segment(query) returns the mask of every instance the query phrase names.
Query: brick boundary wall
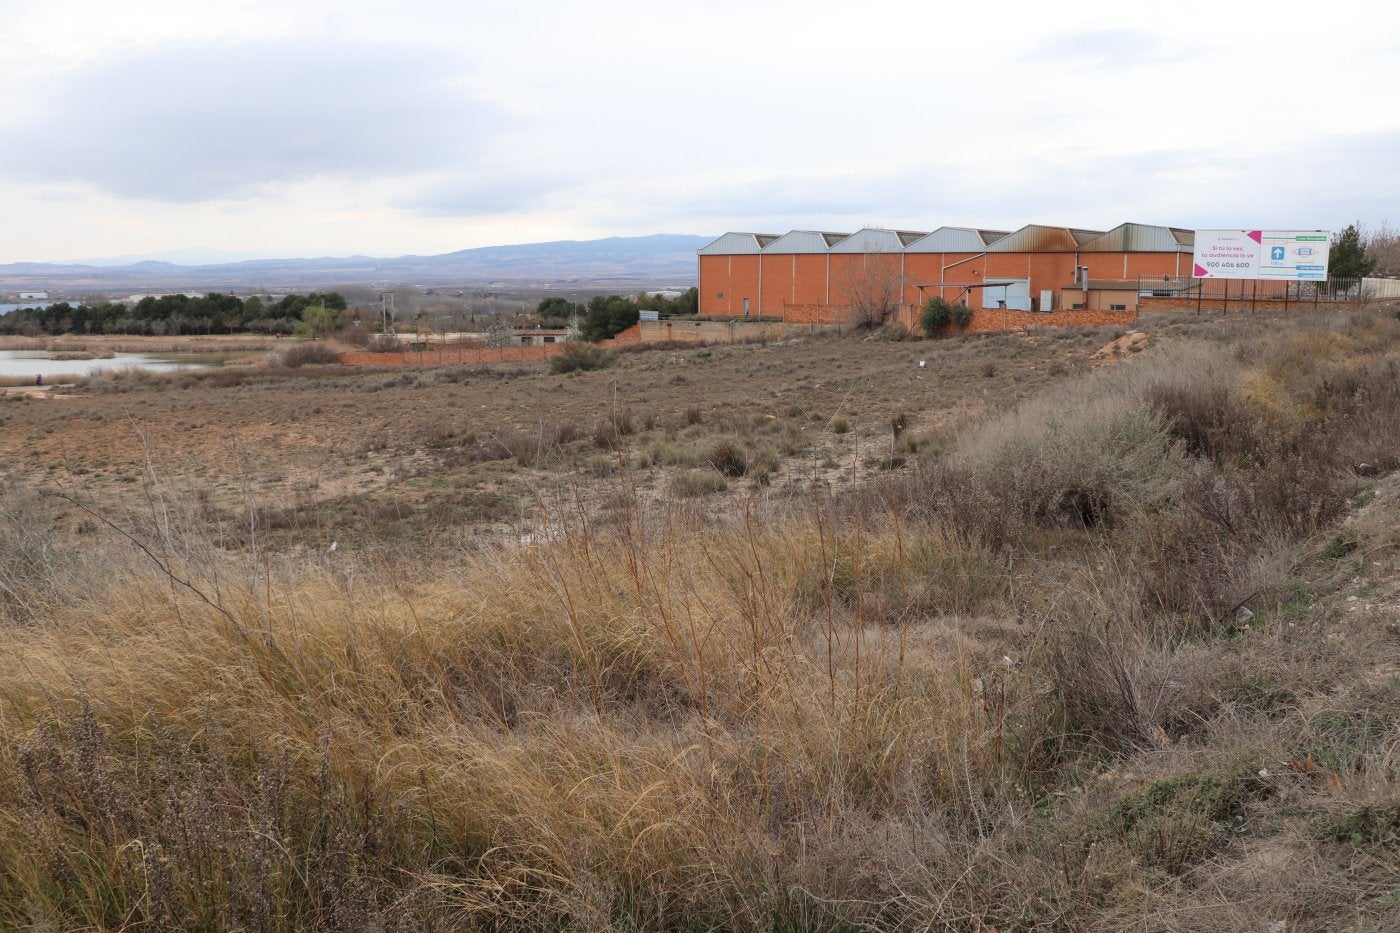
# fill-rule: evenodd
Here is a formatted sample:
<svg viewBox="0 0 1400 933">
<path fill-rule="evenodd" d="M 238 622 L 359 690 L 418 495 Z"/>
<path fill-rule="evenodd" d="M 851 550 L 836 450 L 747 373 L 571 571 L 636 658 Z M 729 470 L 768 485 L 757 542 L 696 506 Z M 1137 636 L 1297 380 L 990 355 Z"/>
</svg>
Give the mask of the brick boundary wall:
<svg viewBox="0 0 1400 933">
<path fill-rule="evenodd" d="M 1045 313 L 1000 309 L 980 309 L 973 309 L 972 320 L 965 332 L 980 333 L 1008 332 L 1030 329 L 1068 327 L 1125 326 L 1133 323 L 1136 316 L 1134 311 L 1062 310 Z M 783 312 L 785 323 L 792 324 L 843 325 L 853 325 L 852 314 L 849 308 L 831 305 L 786 305 Z M 901 324 L 912 331 L 921 332 L 919 320 L 923 308 L 906 305 L 899 307 L 891 319 L 891 323 Z"/>
<path fill-rule="evenodd" d="M 854 323 L 854 313 L 850 307 L 825 304 L 785 304 L 780 313 L 781 320 L 789 324 L 814 325 L 850 325 Z"/>
<path fill-rule="evenodd" d="M 1198 308 L 1203 311 L 1249 311 L 1252 307 L 1262 311 L 1294 311 L 1305 312 L 1314 310 L 1323 311 L 1340 311 L 1379 306 L 1395 300 L 1393 299 L 1367 299 L 1360 301 L 1335 301 L 1319 300 L 1315 306 L 1312 300 L 1292 298 L 1287 302 L 1280 298 L 1257 298 L 1233 296 L 1227 301 L 1221 298 L 1202 298 Z M 1139 309 L 1144 313 L 1189 311 L 1198 311 L 1197 299 L 1155 297 L 1139 297 Z"/>
<path fill-rule="evenodd" d="M 989 333 L 1044 328 L 1122 326 L 1132 325 L 1137 318 L 1134 311 L 1064 310 L 1044 313 L 1001 309 L 975 309 L 967 332 Z"/>
<path fill-rule="evenodd" d="M 543 361 L 562 352 L 563 344 L 547 344 L 493 348 L 473 347 L 450 347 L 384 352 L 355 351 L 340 354 L 340 362 L 345 365 L 360 366 L 425 366 Z"/>
<path fill-rule="evenodd" d="M 945 333 L 989 333 L 1008 332 L 1032 329 L 1073 327 L 1130 326 L 1136 321 L 1136 314 L 1132 311 L 1064 310 L 1043 313 L 1004 309 L 974 309 L 969 326 L 963 331 L 951 326 Z M 923 310 L 914 306 L 903 306 L 892 320 L 916 332 L 923 333 L 918 320 Z"/>
<path fill-rule="evenodd" d="M 637 345 L 643 342 L 640 323 L 630 326 L 613 337 L 597 341 L 597 346 L 606 348 Z"/>
</svg>

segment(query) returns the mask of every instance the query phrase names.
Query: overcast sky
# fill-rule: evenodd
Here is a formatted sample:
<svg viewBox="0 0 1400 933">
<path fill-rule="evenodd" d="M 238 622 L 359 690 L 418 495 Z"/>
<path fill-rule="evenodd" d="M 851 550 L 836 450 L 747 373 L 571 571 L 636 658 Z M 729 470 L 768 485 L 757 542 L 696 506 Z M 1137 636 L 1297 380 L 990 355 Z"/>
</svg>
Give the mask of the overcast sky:
<svg viewBox="0 0 1400 933">
<path fill-rule="evenodd" d="M 1400 3 L 1325 2 L 963 3 L 800 0 L 591 0 L 397 0 L 0 0 L 0 262 L 163 256 L 181 259 L 440 253 L 474 246 L 620 235 L 893 227 L 928 231 L 944 224 L 1012 229 L 1031 222 L 1107 228 L 1127 220 L 1192 227 L 1339 228 L 1352 220 L 1400 222 Z"/>
</svg>

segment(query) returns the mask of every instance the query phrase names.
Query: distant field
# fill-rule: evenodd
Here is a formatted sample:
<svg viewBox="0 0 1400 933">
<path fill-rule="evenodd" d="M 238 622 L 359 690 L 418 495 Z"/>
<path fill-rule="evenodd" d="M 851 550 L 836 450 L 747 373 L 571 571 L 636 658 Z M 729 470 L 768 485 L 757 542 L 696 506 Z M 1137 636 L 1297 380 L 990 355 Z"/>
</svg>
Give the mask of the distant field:
<svg viewBox="0 0 1400 933">
<path fill-rule="evenodd" d="M 162 376 L 127 373 L 0 399 L 0 929 L 518 930 L 1384 930 L 1400 924 L 1400 316 L 1385 309 L 1349 314 L 1144 316 L 1147 350 L 1096 368 L 1089 357 L 1120 333 L 1102 328 L 919 341 L 824 335 L 778 344 L 618 352 L 602 370 L 558 374 L 547 365 L 370 370 L 268 361 Z"/>
</svg>

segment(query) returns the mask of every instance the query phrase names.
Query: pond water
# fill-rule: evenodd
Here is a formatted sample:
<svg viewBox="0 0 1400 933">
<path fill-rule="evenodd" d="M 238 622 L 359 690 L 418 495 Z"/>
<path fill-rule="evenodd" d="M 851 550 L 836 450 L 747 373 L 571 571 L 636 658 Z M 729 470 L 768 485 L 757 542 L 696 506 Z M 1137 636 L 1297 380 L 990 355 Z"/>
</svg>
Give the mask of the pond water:
<svg viewBox="0 0 1400 933">
<path fill-rule="evenodd" d="M 83 377 L 109 370 L 136 369 L 157 372 L 168 372 L 194 368 L 204 368 L 219 364 L 203 354 L 189 354 L 186 360 L 179 354 L 161 354 L 117 353 L 110 359 L 55 360 L 51 352 L 38 350 L 0 350 L 0 377 L 23 377 L 30 378 L 42 375 L 46 377 L 69 376 Z"/>
</svg>

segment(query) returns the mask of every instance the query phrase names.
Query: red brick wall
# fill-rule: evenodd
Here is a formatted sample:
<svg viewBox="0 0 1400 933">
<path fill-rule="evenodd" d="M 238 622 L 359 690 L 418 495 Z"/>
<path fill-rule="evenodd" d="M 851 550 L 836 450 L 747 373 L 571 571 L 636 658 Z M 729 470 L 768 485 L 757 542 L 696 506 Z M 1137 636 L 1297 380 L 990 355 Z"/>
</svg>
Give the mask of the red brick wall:
<svg viewBox="0 0 1400 933">
<path fill-rule="evenodd" d="M 755 254 L 699 256 L 699 310 L 701 314 L 727 315 L 743 313 L 743 298 L 750 298 L 750 313 L 757 316 L 759 299 L 759 268 L 760 256 Z"/>
<path fill-rule="evenodd" d="M 1281 297 L 1269 298 L 1262 295 L 1256 298 L 1247 293 L 1243 297 L 1233 294 L 1227 300 L 1222 298 L 1203 298 L 1199 306 L 1202 311 L 1216 311 L 1241 312 L 1253 309 L 1275 311 L 1285 310 L 1285 301 Z M 1166 298 L 1140 297 L 1139 302 L 1140 310 L 1144 312 L 1185 311 L 1196 311 L 1198 306 L 1195 297 Z M 1309 312 L 1315 309 L 1333 311 L 1372 306 L 1367 303 L 1318 301 L 1316 306 L 1310 297 L 1301 301 L 1291 297 L 1286 304 L 1287 311 Z"/>
<path fill-rule="evenodd" d="M 1057 311 L 1050 313 L 1011 311 L 1000 309 L 979 309 L 974 312 L 972 321 L 968 328 L 969 332 L 998 332 L 1012 330 L 1065 327 L 1108 326 L 1131 326 L 1135 320 L 1135 314 L 1131 311 L 1116 312 L 1106 311 Z"/>
<path fill-rule="evenodd" d="M 822 325 L 851 324 L 853 315 L 851 309 L 843 305 L 814 303 L 810 304 L 792 304 L 785 307 L 781 312 L 784 323 L 795 324 L 811 324 Z"/>
<path fill-rule="evenodd" d="M 599 346 L 610 347 L 635 345 L 642 342 L 642 329 L 640 323 L 633 325 L 619 333 L 615 337 L 597 341 Z"/>
<path fill-rule="evenodd" d="M 422 366 L 542 361 L 562 352 L 563 344 L 546 344 L 495 348 L 473 347 L 436 347 L 421 351 L 408 350 L 397 352 L 349 352 L 340 354 L 340 362 L 346 365 L 365 366 L 400 366 L 405 365 Z"/>
<path fill-rule="evenodd" d="M 1058 311 L 1051 313 L 1023 312 L 1012 310 L 974 309 L 972 319 L 965 332 L 982 333 L 1003 332 L 1030 329 L 1068 327 L 1107 326 L 1131 326 L 1136 318 L 1132 311 L 1120 312 L 1098 311 Z M 908 306 L 900 310 L 897 321 L 917 333 L 923 333 L 919 321 L 921 309 L 914 306 Z M 951 329 L 947 333 L 958 333 L 957 329 Z"/>
<path fill-rule="evenodd" d="M 762 284 L 759 300 L 753 308 L 753 313 L 759 315 L 775 314 L 787 302 L 792 301 L 796 275 L 796 254 L 760 254 L 762 268 Z"/>
<path fill-rule="evenodd" d="M 921 302 L 920 292 L 916 286 L 939 282 L 943 265 L 945 261 L 943 253 L 910 253 L 905 256 L 903 303 L 911 305 Z M 922 300 L 926 300 L 936 294 L 936 290 L 926 290 Z"/>
<path fill-rule="evenodd" d="M 1117 253 L 1080 253 L 1079 264 L 1088 267 L 1090 279 L 1131 280 L 1140 276 L 1189 275 L 1191 270 L 1191 254 L 1171 253 Z M 1068 280 L 1060 285 L 1070 284 Z"/>
</svg>

